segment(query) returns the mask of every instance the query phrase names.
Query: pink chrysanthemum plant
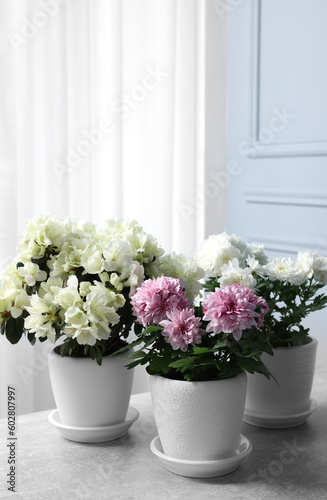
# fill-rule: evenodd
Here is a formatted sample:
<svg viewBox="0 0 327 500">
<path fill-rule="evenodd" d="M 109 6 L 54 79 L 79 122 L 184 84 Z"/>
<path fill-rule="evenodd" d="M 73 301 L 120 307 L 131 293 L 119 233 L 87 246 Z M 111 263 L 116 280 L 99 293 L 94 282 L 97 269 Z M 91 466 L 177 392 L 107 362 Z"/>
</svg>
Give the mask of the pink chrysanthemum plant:
<svg viewBox="0 0 327 500">
<path fill-rule="evenodd" d="M 272 353 L 270 345 L 260 331 L 264 321 L 264 317 L 269 309 L 265 300 L 255 294 L 248 288 L 235 284 L 218 288 L 207 296 L 203 302 L 195 306 L 187 299 L 180 279 L 163 276 L 155 279 L 148 279 L 138 288 L 131 301 L 134 315 L 138 318 L 135 327 L 136 340 L 130 345 L 135 348 L 128 365 L 129 369 L 139 364 L 145 365 L 149 375 L 159 375 L 173 379 L 191 381 L 218 380 L 231 377 L 244 370 L 252 373 L 259 372 L 269 378 L 271 374 L 262 361 L 260 356 L 264 352 Z"/>
</svg>

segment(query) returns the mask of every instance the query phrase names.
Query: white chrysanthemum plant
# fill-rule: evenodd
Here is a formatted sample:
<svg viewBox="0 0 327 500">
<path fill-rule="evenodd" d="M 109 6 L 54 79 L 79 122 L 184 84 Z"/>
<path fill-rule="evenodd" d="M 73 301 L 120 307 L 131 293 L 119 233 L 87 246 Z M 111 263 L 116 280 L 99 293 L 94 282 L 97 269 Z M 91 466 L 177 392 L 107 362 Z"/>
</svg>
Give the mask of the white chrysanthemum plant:
<svg viewBox="0 0 327 500">
<path fill-rule="evenodd" d="M 324 308 L 327 303 L 327 295 L 318 292 L 327 284 L 327 257 L 313 251 L 300 252 L 292 258 L 279 257 L 268 260 L 263 246 L 249 244 L 237 236 L 224 233 L 209 236 L 204 242 L 196 255 L 197 262 L 204 270 L 206 274 L 204 289 L 208 291 L 213 291 L 217 288 L 235 283 L 253 290 L 267 301 L 270 311 L 266 315 L 263 332 L 268 339 L 272 347 L 283 347 L 310 343 L 309 328 L 304 328 L 302 322 L 310 313 Z"/>
<path fill-rule="evenodd" d="M 304 328 L 302 322 L 312 312 L 323 309 L 327 304 L 327 294 L 319 293 L 327 283 L 327 257 L 314 251 L 302 251 L 292 258 L 279 257 L 271 259 L 268 263 L 255 269 L 253 274 L 256 281 L 255 289 L 266 301 L 272 312 L 267 315 L 263 329 L 273 347 L 283 347 L 307 344 L 311 341 L 309 328 Z"/>
<path fill-rule="evenodd" d="M 25 334 L 33 345 L 38 340 L 56 342 L 59 338 L 63 341 L 57 348 L 62 356 L 86 356 L 96 360 L 101 366 L 102 356 L 112 354 L 124 346 L 135 321 L 132 311 L 130 299 L 144 280 L 159 275 L 158 264 L 164 252 L 153 236 L 147 234 L 135 220 L 119 220 L 113 219 L 106 221 L 104 228 L 99 228 L 91 223 L 78 222 L 71 219 L 60 219 L 42 215 L 34 218 L 26 223 L 26 230 L 21 239 L 17 257 L 2 273 L 0 280 L 0 330 L 13 345 Z"/>
</svg>

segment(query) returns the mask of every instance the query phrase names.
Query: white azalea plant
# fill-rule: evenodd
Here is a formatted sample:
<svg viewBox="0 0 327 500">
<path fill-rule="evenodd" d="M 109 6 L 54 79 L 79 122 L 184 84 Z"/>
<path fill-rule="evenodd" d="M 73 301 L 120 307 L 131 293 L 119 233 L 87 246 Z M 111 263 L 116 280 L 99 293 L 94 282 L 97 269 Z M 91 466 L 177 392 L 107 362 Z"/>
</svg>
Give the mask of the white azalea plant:
<svg viewBox="0 0 327 500">
<path fill-rule="evenodd" d="M 132 326 L 136 319 L 132 314 L 130 299 L 137 289 L 145 279 L 152 278 L 160 274 L 160 262 L 164 252 L 152 236 L 144 232 L 141 226 L 135 220 L 123 220 L 109 219 L 101 229 L 91 223 L 78 222 L 71 219 L 60 219 L 41 215 L 27 222 L 25 232 L 20 241 L 17 258 L 3 271 L 0 280 L 0 330 L 12 344 L 17 343 L 25 333 L 32 345 L 38 340 L 43 341 L 48 339 L 54 343 L 62 336 L 62 344 L 56 348 L 61 355 L 72 356 L 88 356 L 101 364 L 103 355 L 111 354 L 125 345 Z"/>
<path fill-rule="evenodd" d="M 265 299 L 271 311 L 266 316 L 262 331 L 268 339 L 272 347 L 282 347 L 310 343 L 309 328 L 304 328 L 302 322 L 310 313 L 324 308 L 327 304 L 327 295 L 318 292 L 327 284 L 327 257 L 314 251 L 299 252 L 292 258 L 279 257 L 268 259 L 263 246 L 248 244 L 239 236 L 223 233 L 216 235 L 211 235 L 203 243 L 196 255 L 196 260 L 203 268 L 206 274 L 205 290 L 212 291 L 219 287 L 236 283 L 254 290 L 257 294 Z"/>
</svg>

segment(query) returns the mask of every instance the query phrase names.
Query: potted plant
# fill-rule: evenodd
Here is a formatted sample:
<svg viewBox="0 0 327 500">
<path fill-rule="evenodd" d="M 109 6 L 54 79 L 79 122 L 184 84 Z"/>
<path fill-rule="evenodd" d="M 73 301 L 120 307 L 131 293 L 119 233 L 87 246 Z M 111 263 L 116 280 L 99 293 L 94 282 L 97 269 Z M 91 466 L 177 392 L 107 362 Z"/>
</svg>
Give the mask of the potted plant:
<svg viewBox="0 0 327 500">
<path fill-rule="evenodd" d="M 124 421 L 127 413 L 132 386 L 133 373 L 127 371 L 124 365 L 125 361 L 113 355 L 124 346 L 128 346 L 128 337 L 135 320 L 131 307 L 131 297 L 143 280 L 158 274 L 157 264 L 163 252 L 153 237 L 145 232 L 136 221 L 110 219 L 101 229 L 93 224 L 41 215 L 27 222 L 26 229 L 20 241 L 17 257 L 2 274 L 0 282 L 0 314 L 1 332 L 14 345 L 25 335 L 33 345 L 37 341 L 59 342 L 49 355 L 49 367 L 52 386 L 61 421 L 65 425 L 79 427 L 94 427 L 114 425 Z"/>
<path fill-rule="evenodd" d="M 258 379 L 255 375 L 249 377 L 245 413 L 245 421 L 254 425 L 266 427 L 292 427 L 304 423 L 316 407 L 315 401 L 310 398 L 315 369 L 315 364 L 317 348 L 317 340 L 310 335 L 310 329 L 303 326 L 303 320 L 312 312 L 323 309 L 327 303 L 327 296 L 320 292 L 327 282 L 327 257 L 311 251 L 297 253 L 293 258 L 279 257 L 272 259 L 265 265 L 257 267 L 253 275 L 256 281 L 256 291 L 265 298 L 271 311 L 266 315 L 265 323 L 262 328 L 263 333 L 268 339 L 274 350 L 274 357 L 263 356 L 264 361 L 276 378 L 279 385 L 270 384 Z"/>
<path fill-rule="evenodd" d="M 262 246 L 248 244 L 240 237 L 224 233 L 210 236 L 202 245 L 197 254 L 197 262 L 203 266 L 207 276 L 203 287 L 207 291 L 229 284 L 238 283 L 251 288 L 265 299 L 270 309 L 265 318 L 265 322 L 261 329 L 262 333 L 268 340 L 274 351 L 274 357 L 263 353 L 262 359 L 278 382 L 260 377 L 256 374 L 248 375 L 248 384 L 244 418 L 246 422 L 265 427 L 289 427 L 303 423 L 313 411 L 315 403 L 310 397 L 314 373 L 317 341 L 311 337 L 309 328 L 304 328 L 302 321 L 312 312 L 324 308 L 327 302 L 327 297 L 319 292 L 327 282 L 327 257 L 314 252 L 300 252 L 293 258 L 280 257 L 268 260 Z"/>
<path fill-rule="evenodd" d="M 180 279 L 163 276 L 144 281 L 132 298 L 133 311 L 137 318 L 135 329 L 137 338 L 132 344 L 135 352 L 129 356 L 130 361 L 127 367 L 132 368 L 138 364 L 145 365 L 149 374 L 154 414 L 164 455 L 172 460 L 197 462 L 208 463 L 234 457 L 240 442 L 240 430 L 243 416 L 246 388 L 246 378 L 245 371 L 258 372 L 269 378 L 270 374 L 260 358 L 262 352 L 271 352 L 271 348 L 259 329 L 268 310 L 266 302 L 247 288 L 235 285 L 218 288 L 203 301 L 195 305 L 188 301 Z"/>
</svg>

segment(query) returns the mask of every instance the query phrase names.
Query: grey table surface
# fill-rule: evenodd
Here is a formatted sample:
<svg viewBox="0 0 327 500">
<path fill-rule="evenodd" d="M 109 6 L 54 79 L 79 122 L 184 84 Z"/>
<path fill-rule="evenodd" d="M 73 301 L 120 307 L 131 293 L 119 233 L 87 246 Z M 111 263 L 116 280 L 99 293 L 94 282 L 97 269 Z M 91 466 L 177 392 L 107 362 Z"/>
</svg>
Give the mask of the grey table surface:
<svg viewBox="0 0 327 500">
<path fill-rule="evenodd" d="M 150 393 L 145 393 L 131 396 L 131 405 L 139 410 L 140 416 L 125 436 L 112 442 L 97 444 L 80 444 L 66 440 L 48 421 L 49 410 L 18 417 L 16 455 L 17 461 L 15 494 L 7 490 L 8 457 L 7 438 L 7 419 L 0 420 L 0 462 L 1 466 L 0 499 L 50 500 L 55 499 L 125 500 L 196 499 L 200 498 L 225 500 L 232 499 L 265 499 L 314 500 L 327 499 L 327 368 L 317 367 L 312 394 L 319 406 L 305 424 L 295 428 L 278 430 L 257 428 L 244 423 L 241 432 L 252 441 L 253 451 L 242 462 L 239 468 L 231 474 L 217 478 L 203 479 L 186 478 L 167 471 L 149 449 L 150 442 L 157 434 L 152 410 Z"/>
</svg>

